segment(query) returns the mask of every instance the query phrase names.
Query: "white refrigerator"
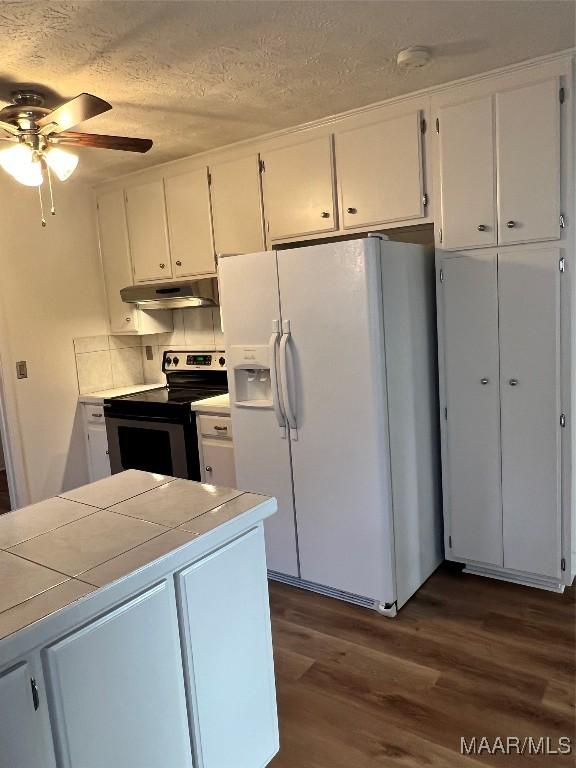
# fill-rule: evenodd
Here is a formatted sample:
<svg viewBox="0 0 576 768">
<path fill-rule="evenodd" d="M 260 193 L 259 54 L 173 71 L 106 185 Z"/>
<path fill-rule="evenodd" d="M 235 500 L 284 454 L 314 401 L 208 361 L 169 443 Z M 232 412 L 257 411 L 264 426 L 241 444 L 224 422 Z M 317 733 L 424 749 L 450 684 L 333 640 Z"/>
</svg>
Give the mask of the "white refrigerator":
<svg viewBox="0 0 576 768">
<path fill-rule="evenodd" d="M 237 483 L 240 488 L 277 497 L 279 511 L 266 522 L 267 559 L 270 577 L 363 605 L 393 616 L 442 560 L 440 503 L 433 251 L 422 246 L 391 242 L 379 235 L 340 242 L 219 258 L 220 293 L 229 382 Z"/>
</svg>

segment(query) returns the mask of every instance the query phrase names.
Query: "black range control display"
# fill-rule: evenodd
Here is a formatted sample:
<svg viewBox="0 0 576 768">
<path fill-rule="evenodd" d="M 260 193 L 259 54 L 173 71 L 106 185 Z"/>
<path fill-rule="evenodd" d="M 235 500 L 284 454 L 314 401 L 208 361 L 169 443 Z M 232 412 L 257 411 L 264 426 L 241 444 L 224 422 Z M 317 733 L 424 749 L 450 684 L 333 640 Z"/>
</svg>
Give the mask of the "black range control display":
<svg viewBox="0 0 576 768">
<path fill-rule="evenodd" d="M 212 362 L 212 355 L 192 354 L 187 356 L 186 363 L 189 366 L 211 366 Z"/>
</svg>

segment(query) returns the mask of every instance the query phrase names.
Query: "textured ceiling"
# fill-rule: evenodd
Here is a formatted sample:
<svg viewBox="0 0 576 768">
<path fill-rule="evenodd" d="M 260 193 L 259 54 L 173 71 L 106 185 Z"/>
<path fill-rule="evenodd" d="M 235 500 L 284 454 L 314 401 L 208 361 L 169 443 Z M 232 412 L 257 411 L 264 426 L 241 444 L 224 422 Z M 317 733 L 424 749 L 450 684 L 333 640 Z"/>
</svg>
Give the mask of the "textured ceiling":
<svg viewBox="0 0 576 768">
<path fill-rule="evenodd" d="M 150 1 L 0 2 L 1 53 L 0 58 L 0 103 L 8 100 L 14 83 L 41 84 L 51 91 L 51 106 L 82 91 L 93 92 L 114 104 L 114 110 L 83 125 L 83 130 L 153 138 L 156 146 L 145 156 L 99 150 L 81 149 L 83 173 L 93 179 L 110 177 L 443 82 L 574 46 L 575 5 L 572 1 L 442 0 L 277 2 L 273 0 Z M 394 63 L 397 51 L 415 43 L 433 48 L 433 64 L 413 73 L 399 73 Z"/>
</svg>

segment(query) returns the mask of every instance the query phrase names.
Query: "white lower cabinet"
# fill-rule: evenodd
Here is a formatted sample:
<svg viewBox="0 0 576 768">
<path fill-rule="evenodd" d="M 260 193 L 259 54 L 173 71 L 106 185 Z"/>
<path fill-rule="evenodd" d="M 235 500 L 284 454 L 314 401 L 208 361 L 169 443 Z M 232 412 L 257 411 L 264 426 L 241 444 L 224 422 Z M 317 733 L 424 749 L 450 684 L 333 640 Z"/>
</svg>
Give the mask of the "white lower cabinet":
<svg viewBox="0 0 576 768">
<path fill-rule="evenodd" d="M 104 418 L 103 405 L 86 403 L 83 405 L 85 434 L 88 465 L 89 482 L 94 482 L 110 475 L 111 471 L 108 447 L 108 441 Z"/>
<path fill-rule="evenodd" d="M 179 575 L 179 587 L 184 633 L 184 651 L 195 745 L 195 768 L 259 768 L 267 764 L 278 749 L 278 734 L 263 530 L 260 526 L 192 565 Z"/>
<path fill-rule="evenodd" d="M 40 695 L 30 667 L 25 660 L 15 666 L 0 674 L 0 768 L 50 768 L 54 765 L 52 747 L 40 710 Z"/>
<path fill-rule="evenodd" d="M 59 765 L 66 768 L 102 768 L 107 765 L 128 768 L 192 767 L 192 760 L 173 585 L 164 581 L 91 623 L 47 649 L 46 658 L 54 705 L 53 721 Z"/>
<path fill-rule="evenodd" d="M 206 483 L 226 487 L 236 487 L 236 478 L 232 432 L 232 422 L 229 415 L 219 416 L 198 413 L 196 418 L 199 444 L 199 450 L 201 474 L 201 480 Z"/>
<path fill-rule="evenodd" d="M 570 516 L 569 504 L 563 514 L 561 499 L 562 478 L 561 445 L 569 402 L 563 402 L 561 369 L 562 351 L 561 329 L 563 265 L 561 248 L 522 247 L 447 255 L 440 257 L 439 324 L 443 362 L 443 425 L 445 514 L 447 551 L 449 559 L 491 566 L 519 581 L 522 574 L 533 575 L 543 586 L 556 587 L 569 582 L 570 541 L 562 541 L 563 515 Z"/>
<path fill-rule="evenodd" d="M 17 635 L 0 640 L 0 768 L 260 768 L 265 768 L 279 748 L 263 521 L 254 516 L 251 521 L 229 520 L 225 537 L 220 526 L 207 533 L 206 547 L 198 548 L 199 536 L 187 546 L 197 549 L 193 555 L 180 548 L 54 614 Z"/>
</svg>

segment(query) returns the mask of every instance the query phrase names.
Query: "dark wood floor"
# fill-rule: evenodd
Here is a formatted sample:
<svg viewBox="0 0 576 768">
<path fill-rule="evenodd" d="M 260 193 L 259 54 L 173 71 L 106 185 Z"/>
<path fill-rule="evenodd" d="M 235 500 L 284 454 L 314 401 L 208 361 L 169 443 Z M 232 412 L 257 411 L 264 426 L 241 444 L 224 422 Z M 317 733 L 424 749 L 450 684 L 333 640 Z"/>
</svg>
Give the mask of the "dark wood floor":
<svg viewBox="0 0 576 768">
<path fill-rule="evenodd" d="M 10 500 L 8 491 L 8 487 L 6 475 L 6 470 L 0 470 L 0 514 L 10 510 Z"/>
<path fill-rule="evenodd" d="M 270 584 L 281 739 L 281 752 L 271 764 L 275 768 L 465 768 L 481 764 L 508 767 L 575 766 L 574 757 L 485 755 L 474 757 L 460 755 L 460 737 L 550 736 L 570 736 L 575 746 L 575 601 L 573 588 L 561 595 L 465 575 L 445 564 L 394 619 L 383 618 L 374 612 L 275 583 Z"/>
</svg>

